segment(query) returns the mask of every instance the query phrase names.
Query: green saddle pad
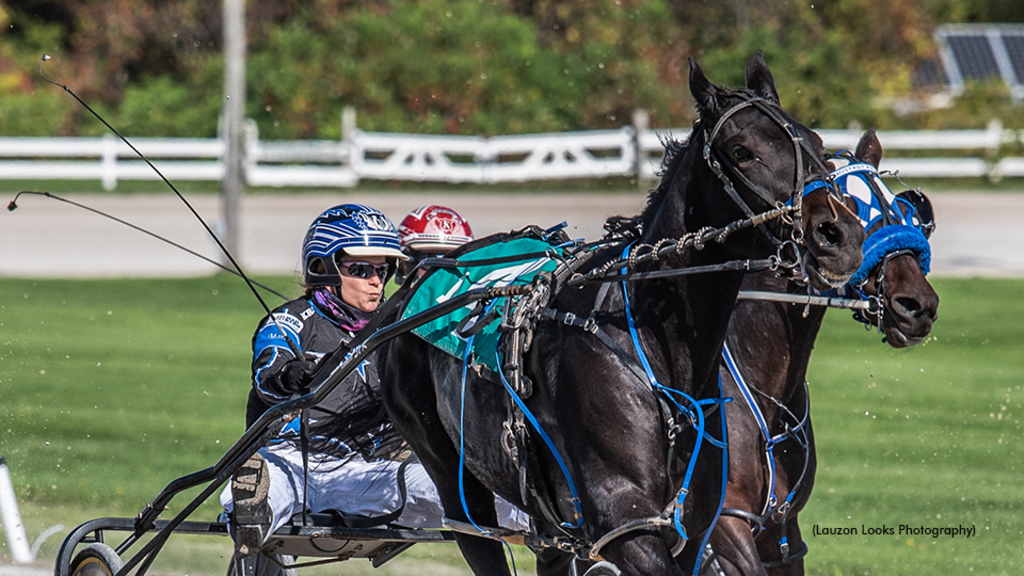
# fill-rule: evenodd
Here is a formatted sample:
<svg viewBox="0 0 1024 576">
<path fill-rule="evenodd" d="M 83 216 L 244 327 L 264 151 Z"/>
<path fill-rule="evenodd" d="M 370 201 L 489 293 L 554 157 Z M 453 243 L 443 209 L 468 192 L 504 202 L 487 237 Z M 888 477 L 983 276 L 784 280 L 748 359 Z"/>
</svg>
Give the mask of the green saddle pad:
<svg viewBox="0 0 1024 576">
<path fill-rule="evenodd" d="M 473 289 L 531 283 L 538 274 L 555 270 L 558 261 L 550 257 L 536 258 L 536 254 L 552 250 L 553 245 L 543 240 L 532 237 L 522 237 L 488 245 L 459 256 L 458 261 L 468 265 L 455 268 L 437 268 L 426 277 L 410 298 L 403 314 L 404 319 Z M 464 338 L 456 334 L 455 329 L 461 321 L 471 314 L 474 308 L 473 303 L 413 330 L 413 333 L 440 349 L 461 359 L 465 356 L 467 343 L 472 342 L 470 351 L 474 362 L 484 365 L 494 371 L 498 370 L 496 354 L 499 337 L 500 316 L 487 324 L 472 337 Z M 473 261 L 482 261 L 523 255 L 522 259 L 486 265 L 473 265 Z M 504 297 L 490 302 L 500 312 L 504 305 Z"/>
</svg>

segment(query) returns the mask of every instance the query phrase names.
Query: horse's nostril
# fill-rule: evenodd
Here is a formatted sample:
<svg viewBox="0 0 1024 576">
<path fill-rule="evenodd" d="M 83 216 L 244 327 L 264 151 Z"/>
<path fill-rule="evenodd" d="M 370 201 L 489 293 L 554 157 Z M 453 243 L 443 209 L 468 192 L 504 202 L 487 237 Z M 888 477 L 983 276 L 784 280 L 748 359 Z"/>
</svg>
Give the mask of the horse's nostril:
<svg viewBox="0 0 1024 576">
<path fill-rule="evenodd" d="M 818 237 L 825 243 L 835 245 L 841 242 L 842 237 L 842 233 L 839 228 L 831 223 L 822 223 L 817 226 Z"/>
<path fill-rule="evenodd" d="M 924 308 L 917 299 L 910 297 L 897 297 L 894 301 L 897 306 L 908 316 L 916 316 L 920 315 Z"/>
</svg>

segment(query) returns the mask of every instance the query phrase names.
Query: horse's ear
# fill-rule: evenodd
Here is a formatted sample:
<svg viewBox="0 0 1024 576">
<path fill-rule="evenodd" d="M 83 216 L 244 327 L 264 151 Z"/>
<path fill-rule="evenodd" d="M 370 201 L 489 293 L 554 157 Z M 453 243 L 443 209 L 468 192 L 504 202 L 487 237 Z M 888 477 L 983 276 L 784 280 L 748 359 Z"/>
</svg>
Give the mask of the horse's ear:
<svg viewBox="0 0 1024 576">
<path fill-rule="evenodd" d="M 688 58 L 690 68 L 689 79 L 689 85 L 691 93 L 696 101 L 701 117 L 705 118 L 716 115 L 718 111 L 718 88 L 707 79 L 702 69 L 692 57 Z"/>
<path fill-rule="evenodd" d="M 883 155 L 883 150 L 875 130 L 870 128 L 864 134 L 860 140 L 854 154 L 856 158 L 873 166 L 878 168 Z"/>
<path fill-rule="evenodd" d="M 758 95 L 779 105 L 780 101 L 775 85 L 773 77 L 764 59 L 763 51 L 759 50 L 752 55 L 746 66 L 746 87 Z"/>
</svg>

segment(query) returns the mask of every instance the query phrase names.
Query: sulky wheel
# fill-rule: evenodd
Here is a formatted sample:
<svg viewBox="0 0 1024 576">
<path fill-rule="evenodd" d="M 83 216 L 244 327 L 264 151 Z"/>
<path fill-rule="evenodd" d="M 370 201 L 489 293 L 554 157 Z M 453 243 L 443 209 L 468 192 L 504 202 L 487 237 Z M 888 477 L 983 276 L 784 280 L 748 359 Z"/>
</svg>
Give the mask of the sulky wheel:
<svg viewBox="0 0 1024 576">
<path fill-rule="evenodd" d="M 113 548 L 103 543 L 93 543 L 82 549 L 74 558 L 70 566 L 70 576 L 114 576 L 123 566 L 123 562 Z"/>
<path fill-rule="evenodd" d="M 621 576 L 620 570 L 612 563 L 605 561 L 601 561 L 596 563 L 585 572 L 584 576 Z"/>
</svg>

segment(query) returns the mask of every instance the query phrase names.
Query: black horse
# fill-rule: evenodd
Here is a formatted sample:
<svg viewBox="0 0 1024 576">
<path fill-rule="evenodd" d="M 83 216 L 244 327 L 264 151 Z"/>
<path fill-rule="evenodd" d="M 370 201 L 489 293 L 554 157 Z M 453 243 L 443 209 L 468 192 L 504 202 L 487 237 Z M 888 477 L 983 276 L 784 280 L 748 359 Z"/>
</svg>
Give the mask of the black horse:
<svg viewBox="0 0 1024 576">
<path fill-rule="evenodd" d="M 509 417 L 509 396 L 502 387 L 470 370 L 464 377 L 462 361 L 411 335 L 395 338 L 382 349 L 382 394 L 388 411 L 436 484 L 449 519 L 496 527 L 493 494 L 499 494 L 531 514 L 537 533 L 551 536 L 538 551 L 538 575 L 565 573 L 574 555 L 600 541 L 599 556 L 617 565 L 624 574 L 682 574 L 670 549 L 681 540 L 672 529 L 648 520 L 670 516 L 677 501 L 686 535 L 697 540 L 715 520 L 723 492 L 723 451 L 697 434 L 686 416 L 665 414 L 657 395 L 620 354 L 636 356 L 627 315 L 631 313 L 639 345 L 661 385 L 699 400 L 719 397 L 718 360 L 728 320 L 744 275 L 738 270 L 615 284 L 604 290 L 596 283 L 558 292 L 548 306 L 581 318 L 592 317 L 611 345 L 579 327 L 550 319 L 539 320 L 523 364 L 524 379 L 533 385 L 526 404 L 564 462 L 566 471 L 536 433 L 530 435 L 526 468 L 517 467 L 502 445 L 503 422 Z M 759 50 L 746 65 L 746 90 L 733 91 L 710 84 L 698 64 L 690 59 L 690 88 L 700 115 L 688 144 L 670 144 L 663 179 L 636 220 L 642 232 L 638 242 L 648 245 L 730 223 L 793 201 L 801 209 L 791 214 L 799 229 L 781 218 L 733 233 L 724 243 L 712 242 L 639 267 L 645 271 L 717 264 L 732 258 L 762 258 L 776 253 L 782 240 L 801 238 L 804 263 L 812 282 L 826 285 L 844 282 L 859 267 L 863 229 L 852 213 L 838 209 L 827 187 L 800 198 L 805 182 L 825 177 L 828 169 L 820 163 L 821 139 L 782 111 L 772 76 Z M 458 534 L 458 545 L 475 574 L 482 576 L 509 574 L 500 542 Z M 587 265 L 595 268 L 621 257 L 626 242 L 600 251 Z M 722 438 L 722 410 L 711 408 L 705 416 L 705 430 Z M 679 557 L 691 567 L 700 554 L 700 541 L 687 544 Z M 687 495 L 679 492 L 689 465 L 693 480 Z M 579 495 L 574 501 L 567 478 L 573 479 Z M 466 466 L 460 480 L 460 445 Z M 682 424 L 670 427 L 667 416 Z M 697 446 L 699 457 L 689 461 Z"/>
<path fill-rule="evenodd" d="M 774 461 L 774 486 L 769 485 L 771 473 L 766 441 L 753 412 L 745 401 L 732 370 L 723 362 L 722 375 L 725 394 L 738 399 L 725 408 L 729 424 L 730 465 L 725 510 L 710 539 L 723 575 L 803 575 L 803 554 L 806 550 L 797 519 L 809 496 L 814 482 L 816 462 L 805 377 L 808 363 L 826 308 L 814 305 L 805 315 L 805 305 L 740 299 L 730 321 L 726 342 L 735 371 L 745 380 L 772 436 L 778 442 L 771 451 Z M 911 251 L 888 252 L 866 277 L 863 294 L 880 299 L 882 315 L 867 313 L 867 321 L 880 324 L 891 347 L 900 348 L 921 342 L 929 333 L 937 313 L 939 298 L 925 277 L 917 255 Z M 802 288 L 771 275 L 753 273 L 743 280 L 743 290 L 799 293 Z M 930 204 L 921 192 L 910 191 L 900 195 L 914 207 L 919 226 L 928 234 L 934 221 Z M 873 129 L 862 137 L 854 157 L 877 167 L 883 151 Z M 867 231 L 869 235 L 876 233 L 884 223 L 880 220 Z M 768 504 L 773 493 L 776 501 Z"/>
</svg>

